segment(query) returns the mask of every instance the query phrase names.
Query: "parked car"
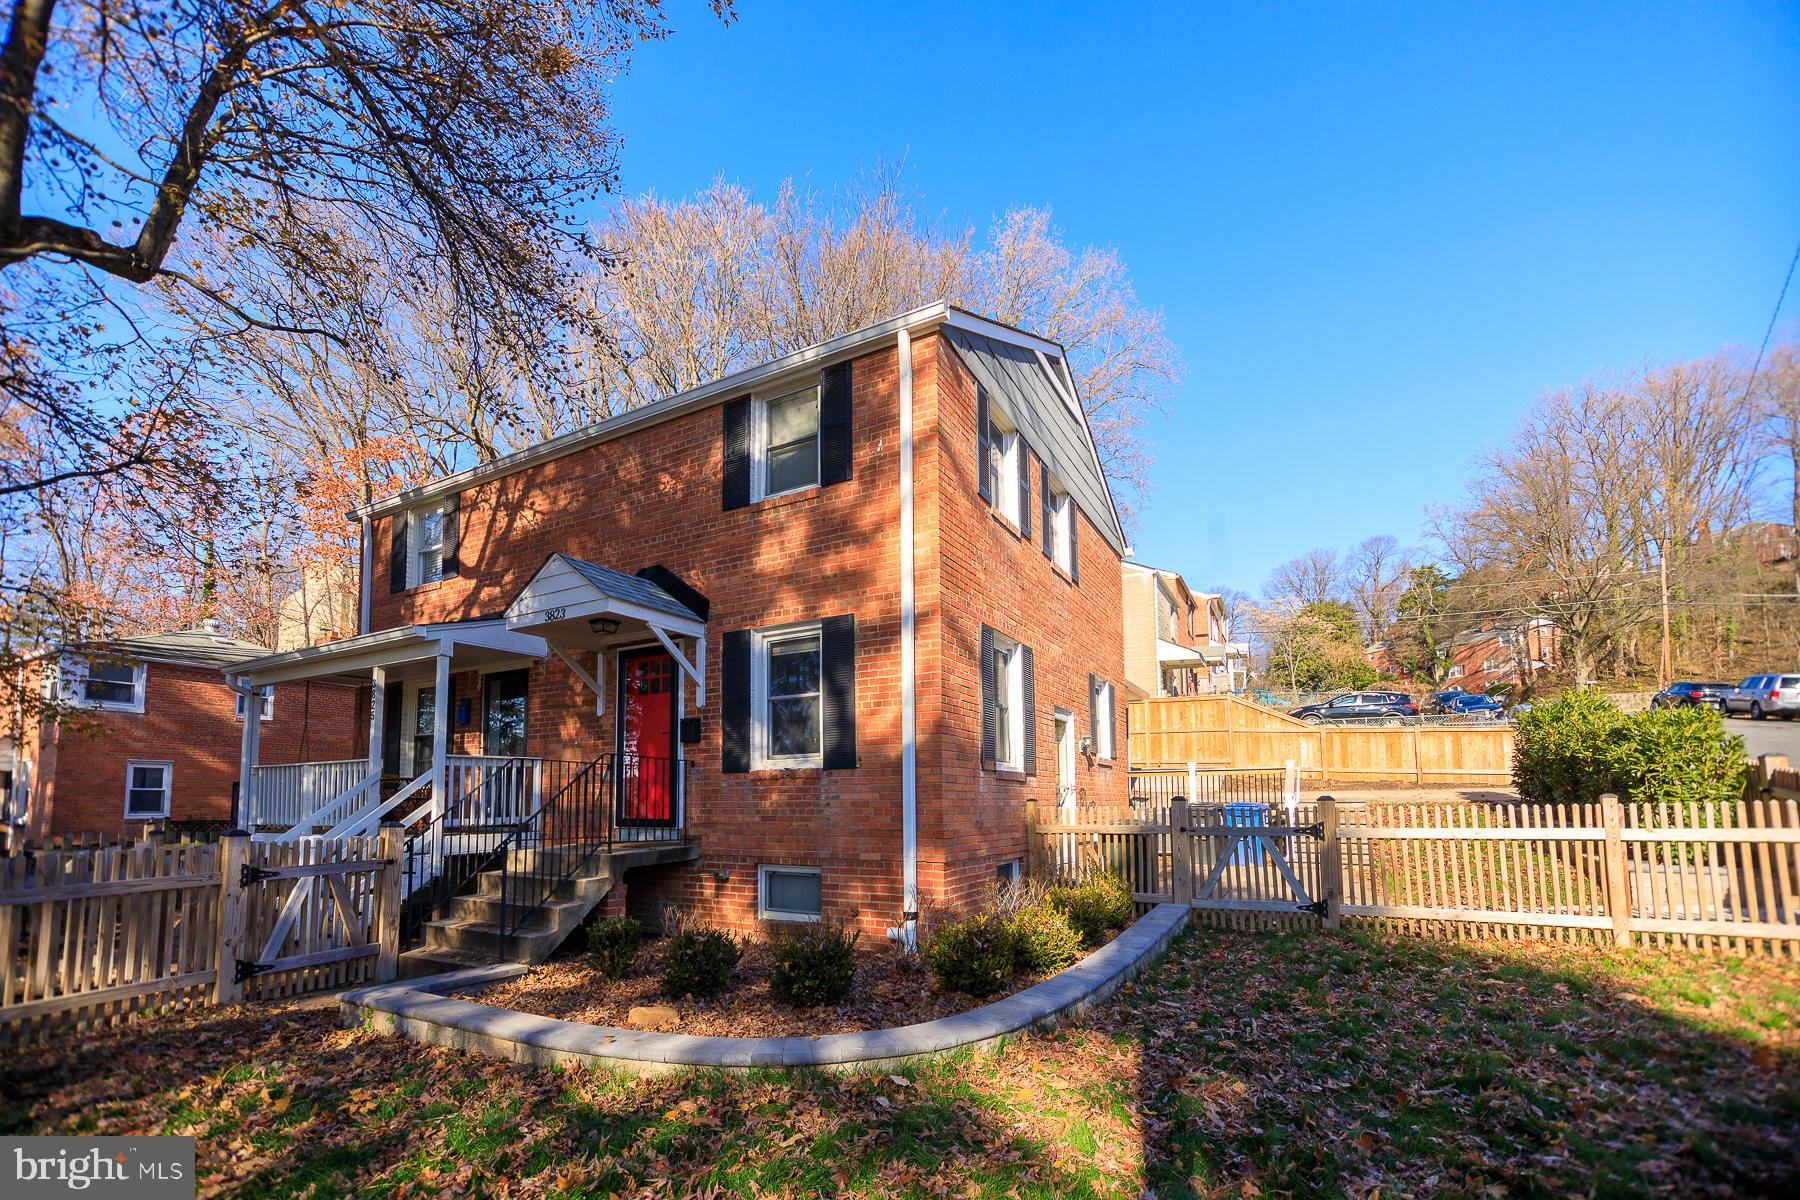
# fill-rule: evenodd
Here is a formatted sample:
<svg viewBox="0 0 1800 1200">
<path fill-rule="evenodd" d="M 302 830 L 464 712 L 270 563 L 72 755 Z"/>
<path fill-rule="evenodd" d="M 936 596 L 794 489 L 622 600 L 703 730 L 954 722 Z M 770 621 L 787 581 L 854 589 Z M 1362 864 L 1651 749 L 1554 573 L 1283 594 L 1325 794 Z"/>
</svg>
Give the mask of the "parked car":
<svg viewBox="0 0 1800 1200">
<path fill-rule="evenodd" d="M 1800 674 L 1761 674 L 1746 678 L 1742 683 L 1724 694 L 1724 708 L 1729 713 L 1745 713 L 1758 721 L 1766 716 L 1792 717 L 1800 712 Z"/>
<path fill-rule="evenodd" d="M 1501 700 L 1493 696 L 1481 693 L 1465 693 L 1449 698 L 1444 701 L 1440 711 L 1446 715 L 1465 716 L 1483 716 L 1498 718 L 1506 711 L 1506 706 Z"/>
<path fill-rule="evenodd" d="M 1721 682 L 1675 682 L 1651 698 L 1652 708 L 1665 708 L 1704 705 L 1723 711 L 1725 706 L 1724 696 L 1733 689 L 1730 684 Z"/>
<path fill-rule="evenodd" d="M 1425 697 L 1424 710 L 1431 713 L 1442 713 L 1446 711 L 1445 704 L 1456 697 L 1467 694 L 1461 686 L 1454 686 L 1447 689 L 1431 692 Z"/>
<path fill-rule="evenodd" d="M 1385 691 L 1361 691 L 1343 694 L 1321 703 L 1302 706 L 1293 709 L 1290 714 L 1310 724 L 1318 724 L 1325 721 L 1346 721 L 1391 719 L 1418 715 L 1418 705 L 1404 693 Z"/>
</svg>

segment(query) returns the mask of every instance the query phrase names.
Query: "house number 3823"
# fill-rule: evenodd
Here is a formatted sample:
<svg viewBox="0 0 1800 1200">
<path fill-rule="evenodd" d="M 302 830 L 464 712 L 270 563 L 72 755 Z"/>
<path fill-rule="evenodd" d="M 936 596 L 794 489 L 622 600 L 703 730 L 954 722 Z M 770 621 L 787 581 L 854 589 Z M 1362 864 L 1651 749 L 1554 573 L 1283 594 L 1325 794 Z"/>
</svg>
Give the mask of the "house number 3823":
<svg viewBox="0 0 1800 1200">
<path fill-rule="evenodd" d="M 567 611 L 566 607 L 554 607 L 546 610 L 543 615 L 546 621 L 557 621 L 565 618 Z"/>
</svg>

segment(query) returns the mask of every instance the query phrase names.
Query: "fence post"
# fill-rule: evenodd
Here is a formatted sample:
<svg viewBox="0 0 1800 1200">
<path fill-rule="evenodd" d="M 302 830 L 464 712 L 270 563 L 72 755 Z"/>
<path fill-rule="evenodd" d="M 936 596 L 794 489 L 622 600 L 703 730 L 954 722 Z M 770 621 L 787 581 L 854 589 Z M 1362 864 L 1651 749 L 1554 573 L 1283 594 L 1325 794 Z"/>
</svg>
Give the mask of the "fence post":
<svg viewBox="0 0 1800 1200">
<path fill-rule="evenodd" d="M 1170 832 L 1172 860 L 1172 901 L 1185 905 L 1193 899 L 1192 856 L 1191 836 L 1188 832 L 1189 824 L 1189 804 L 1188 799 L 1177 797 L 1170 804 Z"/>
<path fill-rule="evenodd" d="M 1605 832 L 1604 853 L 1604 872 L 1607 909 L 1612 923 L 1615 945 L 1626 948 L 1632 945 L 1629 887 L 1626 871 L 1626 859 L 1622 835 L 1623 824 L 1621 803 L 1617 794 L 1605 793 L 1600 798 L 1601 813 Z"/>
<path fill-rule="evenodd" d="M 1197 765 L 1194 761 L 1190 760 L 1187 764 L 1187 770 L 1188 788 L 1186 798 L 1191 802 L 1199 799 Z"/>
<path fill-rule="evenodd" d="M 1342 867 L 1338 831 L 1337 803 L 1333 797 L 1325 795 L 1318 798 L 1318 805 L 1322 835 L 1320 859 L 1322 900 L 1326 906 L 1325 927 L 1329 929 L 1341 928 Z"/>
<path fill-rule="evenodd" d="M 241 956 L 248 922 L 247 890 L 240 885 L 241 869 L 248 864 L 251 845 L 250 836 L 242 830 L 234 830 L 221 837 L 218 851 L 221 875 L 218 915 L 217 973 L 214 1000 L 219 1006 L 241 1003 L 244 996 L 243 982 L 236 978 L 236 963 Z"/>
<path fill-rule="evenodd" d="M 401 891 L 403 832 L 399 822 L 382 822 L 378 836 L 377 855 L 383 861 L 375 883 L 374 893 L 375 901 L 372 932 L 379 945 L 375 976 L 377 982 L 388 982 L 398 977 L 398 960 L 400 945 L 400 920 L 403 897 Z"/>
</svg>

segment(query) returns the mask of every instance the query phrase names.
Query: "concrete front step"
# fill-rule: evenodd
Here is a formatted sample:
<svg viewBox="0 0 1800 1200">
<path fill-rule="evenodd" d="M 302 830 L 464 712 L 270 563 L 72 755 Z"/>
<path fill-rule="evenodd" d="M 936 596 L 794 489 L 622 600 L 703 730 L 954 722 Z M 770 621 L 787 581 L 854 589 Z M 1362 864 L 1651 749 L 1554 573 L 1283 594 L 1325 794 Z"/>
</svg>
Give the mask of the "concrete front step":
<svg viewBox="0 0 1800 1200">
<path fill-rule="evenodd" d="M 497 924 L 502 920 L 517 921 L 521 914 L 522 905 L 504 906 L 499 899 L 476 895 L 455 897 L 448 904 L 443 916 L 432 923 L 456 923 Z M 573 928 L 591 908 L 594 902 L 582 899 L 553 899 L 534 909 L 523 921 L 526 928 Z"/>
<path fill-rule="evenodd" d="M 604 897 L 615 881 L 610 871 L 603 870 L 599 873 L 579 876 L 557 882 L 550 893 L 552 900 L 597 900 Z M 475 879 L 475 895 L 498 902 L 502 895 L 503 883 L 509 878 L 499 869 L 481 872 Z M 536 879 L 523 879 L 516 875 L 511 877 L 511 894 L 515 899 L 522 898 L 534 903 L 543 891 L 544 881 Z"/>
<path fill-rule="evenodd" d="M 527 927 L 516 931 L 506 940 L 504 952 L 498 923 L 435 921 L 426 925 L 424 950 L 431 953 L 448 950 L 482 956 L 489 963 L 501 961 L 536 963 L 543 962 L 561 943 L 573 925 L 566 928 Z"/>
</svg>

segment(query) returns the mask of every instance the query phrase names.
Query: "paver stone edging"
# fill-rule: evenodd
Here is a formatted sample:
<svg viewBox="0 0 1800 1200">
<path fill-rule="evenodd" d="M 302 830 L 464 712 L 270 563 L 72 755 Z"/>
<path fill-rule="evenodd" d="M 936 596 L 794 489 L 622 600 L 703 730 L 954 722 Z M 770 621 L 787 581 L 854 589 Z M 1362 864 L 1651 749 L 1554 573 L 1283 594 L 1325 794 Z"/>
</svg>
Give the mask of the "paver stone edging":
<svg viewBox="0 0 1800 1200">
<path fill-rule="evenodd" d="M 961 1014 L 904 1027 L 812 1037 L 754 1037 L 696 1036 L 600 1026 L 523 1013 L 445 996 L 440 993 L 481 987 L 525 974 L 522 965 L 483 967 L 347 991 L 339 997 L 343 1020 L 418 1040 L 540 1066 L 563 1064 L 599 1065 L 640 1073 L 657 1073 L 682 1067 L 739 1068 L 819 1067 L 843 1070 L 878 1069 L 967 1048 L 992 1048 L 1011 1036 L 1081 1012 L 1111 995 L 1120 985 L 1154 961 L 1189 920 L 1187 905 L 1161 903 L 1089 957 L 1047 980 L 1001 1000 Z"/>
</svg>

